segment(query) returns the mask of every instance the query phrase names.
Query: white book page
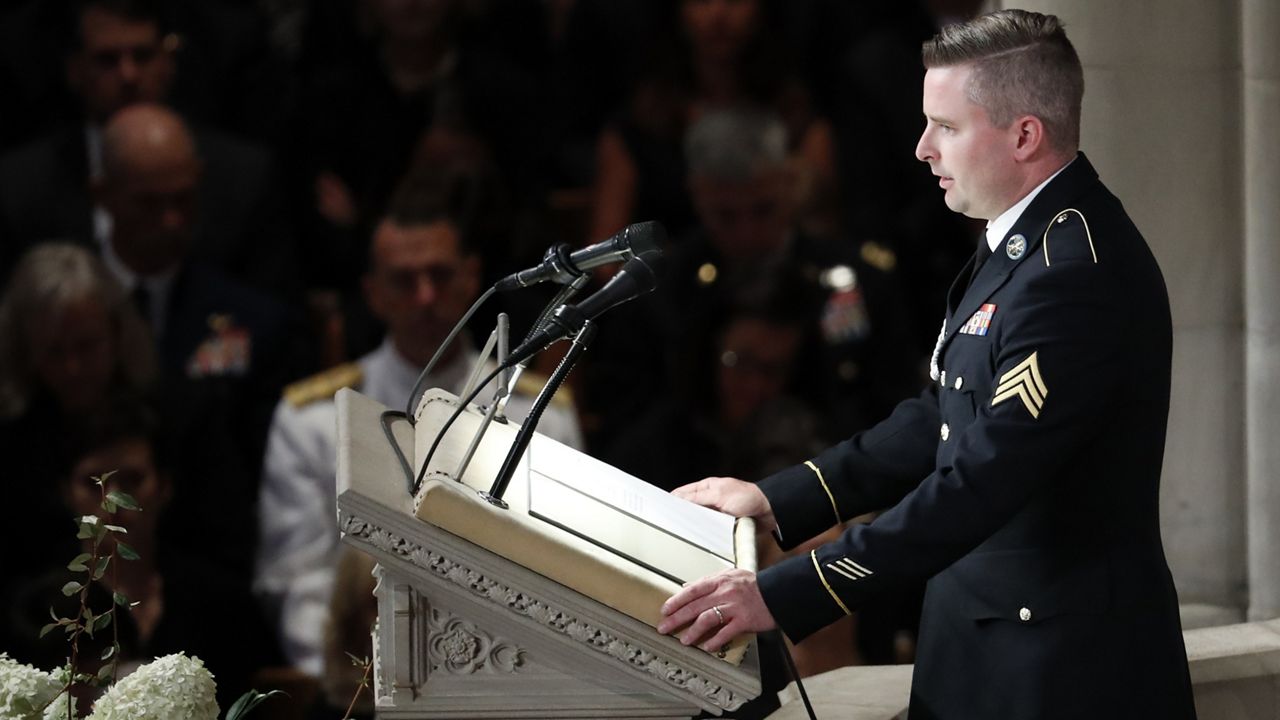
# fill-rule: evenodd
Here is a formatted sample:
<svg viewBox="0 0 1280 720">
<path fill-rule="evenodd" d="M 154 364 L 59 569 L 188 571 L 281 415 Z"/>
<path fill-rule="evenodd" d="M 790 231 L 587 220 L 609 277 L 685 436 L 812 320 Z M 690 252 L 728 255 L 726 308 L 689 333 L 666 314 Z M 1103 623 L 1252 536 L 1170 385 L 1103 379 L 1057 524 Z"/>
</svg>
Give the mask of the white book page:
<svg viewBox="0 0 1280 720">
<path fill-rule="evenodd" d="M 531 480 L 541 474 L 628 515 L 717 555 L 732 564 L 735 560 L 734 543 L 735 517 L 691 503 L 585 454 L 554 442 L 532 443 L 529 458 Z M 529 488 L 531 509 L 538 504 L 538 483 L 532 481 Z"/>
</svg>

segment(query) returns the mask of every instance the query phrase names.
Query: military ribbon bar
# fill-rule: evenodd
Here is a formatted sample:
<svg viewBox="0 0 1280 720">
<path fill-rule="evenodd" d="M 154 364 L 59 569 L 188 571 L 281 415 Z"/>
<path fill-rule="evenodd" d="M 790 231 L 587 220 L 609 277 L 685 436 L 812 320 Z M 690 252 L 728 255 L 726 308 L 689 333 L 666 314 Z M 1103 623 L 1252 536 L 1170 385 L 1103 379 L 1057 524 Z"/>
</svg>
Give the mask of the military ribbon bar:
<svg viewBox="0 0 1280 720">
<path fill-rule="evenodd" d="M 981 306 L 958 331 L 961 334 L 980 336 L 985 336 L 988 332 L 989 327 L 993 316 L 997 308 L 995 304 L 988 303 Z"/>
</svg>

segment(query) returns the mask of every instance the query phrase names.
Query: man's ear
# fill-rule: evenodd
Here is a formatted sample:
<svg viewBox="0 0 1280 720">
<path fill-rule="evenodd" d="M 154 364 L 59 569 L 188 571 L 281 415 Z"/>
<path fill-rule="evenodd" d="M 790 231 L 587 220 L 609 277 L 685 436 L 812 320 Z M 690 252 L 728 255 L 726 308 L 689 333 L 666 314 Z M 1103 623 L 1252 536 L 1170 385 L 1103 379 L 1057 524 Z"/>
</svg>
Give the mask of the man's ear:
<svg viewBox="0 0 1280 720">
<path fill-rule="evenodd" d="M 1015 161 L 1026 161 L 1034 158 L 1048 147 L 1048 143 L 1043 122 L 1037 117 L 1033 115 L 1024 115 L 1015 119 L 1011 126 L 1014 146 L 1013 150 Z"/>
</svg>

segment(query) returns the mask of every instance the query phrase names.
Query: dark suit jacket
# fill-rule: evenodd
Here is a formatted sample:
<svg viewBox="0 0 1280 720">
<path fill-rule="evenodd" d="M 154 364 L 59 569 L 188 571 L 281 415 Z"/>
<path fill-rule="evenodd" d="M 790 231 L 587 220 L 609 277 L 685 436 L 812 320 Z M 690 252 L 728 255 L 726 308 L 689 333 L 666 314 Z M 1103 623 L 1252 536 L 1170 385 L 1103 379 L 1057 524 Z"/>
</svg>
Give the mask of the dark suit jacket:
<svg viewBox="0 0 1280 720">
<path fill-rule="evenodd" d="M 1164 279 L 1144 239 L 1082 154 L 1035 198 L 966 290 L 967 269 L 953 288 L 937 358 L 938 379 L 921 397 L 899 404 L 889 419 L 802 464 L 762 481 L 786 546 L 793 546 L 836 523 L 865 512 L 893 506 L 871 524 L 855 526 L 835 542 L 760 572 L 759 583 L 767 605 L 791 640 L 798 640 L 860 606 L 869 596 L 910 580 L 928 578 L 910 709 L 912 719 L 941 718 L 1194 717 L 1176 595 L 1159 536 L 1158 494 L 1170 393 L 1171 319 Z"/>
<path fill-rule="evenodd" d="M 269 153 L 216 131 L 195 128 L 194 134 L 204 166 L 198 198 L 193 256 L 214 265 L 247 284 L 291 300 L 298 289 L 293 238 L 283 214 Z M 83 243 L 95 248 L 86 145 L 83 126 L 68 126 L 0 157 L 0 275 L 7 275 L 23 252 L 37 242 L 56 239 Z"/>
<path fill-rule="evenodd" d="M 209 474 L 220 473 L 221 477 L 208 477 L 192 471 L 186 473 L 191 482 L 176 492 L 172 516 L 181 518 L 208 555 L 235 574 L 246 576 L 251 571 L 253 532 L 229 535 L 217 531 L 217 527 L 256 527 L 253 513 L 258 492 L 258 479 L 271 415 L 285 385 L 306 372 L 307 347 L 295 315 L 271 297 L 235 282 L 209 266 L 193 262 L 184 266 L 175 279 L 158 345 L 163 397 L 177 453 L 185 466 L 205 469 Z"/>
</svg>

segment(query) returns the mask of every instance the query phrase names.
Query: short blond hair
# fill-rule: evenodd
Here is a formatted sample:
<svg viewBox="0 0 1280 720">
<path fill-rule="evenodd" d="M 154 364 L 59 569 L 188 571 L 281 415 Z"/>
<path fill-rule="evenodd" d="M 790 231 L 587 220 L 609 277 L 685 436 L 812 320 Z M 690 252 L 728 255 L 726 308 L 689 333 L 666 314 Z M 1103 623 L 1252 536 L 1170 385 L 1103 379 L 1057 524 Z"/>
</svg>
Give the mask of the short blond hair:
<svg viewBox="0 0 1280 720">
<path fill-rule="evenodd" d="M 143 390 L 154 380 L 157 364 L 150 334 L 144 322 L 119 284 L 97 257 L 85 247 L 67 242 L 45 242 L 37 245 L 26 253 L 14 269 L 0 305 L 0 417 L 16 417 L 25 411 L 37 388 L 29 363 L 30 344 L 28 339 L 31 325 L 49 313 L 89 299 L 105 308 L 110 319 L 114 350 L 113 364 L 116 378 L 132 389 Z"/>
<path fill-rule="evenodd" d="M 1082 67 L 1078 55 L 1066 35 L 1062 22 L 1055 16 L 1020 10 L 1002 10 L 980 16 L 970 21 L 946 26 L 932 39 L 924 43 L 922 54 L 926 69 L 971 64 L 974 69 L 965 92 L 969 99 L 985 109 L 994 125 L 1005 128 L 1019 115 L 1034 115 L 1044 124 L 1050 145 L 1061 152 L 1075 152 L 1079 145 L 1081 107 L 1084 88 Z"/>
</svg>

